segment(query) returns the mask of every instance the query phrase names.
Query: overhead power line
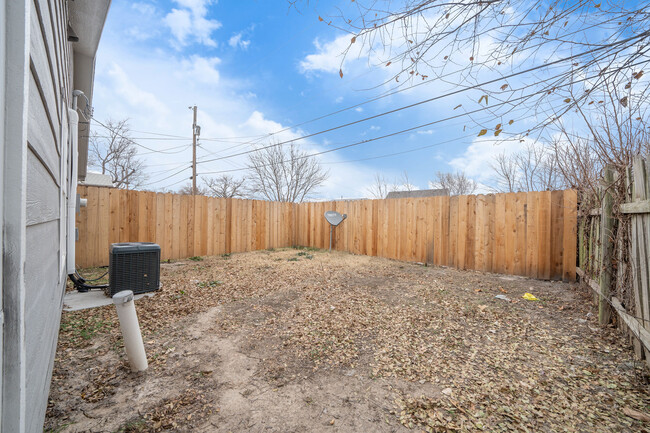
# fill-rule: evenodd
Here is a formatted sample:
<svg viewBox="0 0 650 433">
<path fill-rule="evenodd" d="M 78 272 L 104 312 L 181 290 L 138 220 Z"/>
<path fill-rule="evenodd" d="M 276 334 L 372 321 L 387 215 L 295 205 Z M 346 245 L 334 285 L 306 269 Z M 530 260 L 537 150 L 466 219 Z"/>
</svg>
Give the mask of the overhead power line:
<svg viewBox="0 0 650 433">
<path fill-rule="evenodd" d="M 463 93 L 471 90 L 475 90 L 485 86 L 499 82 L 524 74 L 545 68 L 555 64 L 573 60 L 580 57 L 598 52 L 606 48 L 612 48 L 614 44 L 596 48 L 572 56 L 560 59 L 541 65 L 539 65 L 517 72 L 486 81 L 472 86 L 466 87 L 400 107 L 340 125 L 325 129 L 320 131 L 277 143 L 272 144 L 255 149 L 236 153 L 220 157 L 200 161 L 200 163 L 204 163 L 222 160 L 244 155 L 270 148 L 302 140 L 344 128 L 408 109 L 448 97 Z M 623 44 L 640 37 L 644 35 L 650 34 L 650 30 L 642 34 L 617 42 L 617 45 Z M 548 92 L 545 90 L 540 92 L 536 92 L 530 95 Z"/>
<path fill-rule="evenodd" d="M 185 166 L 179 170 L 167 176 L 160 179 L 158 179 L 154 181 L 150 181 L 144 185 L 151 185 L 155 183 L 161 182 L 168 179 L 178 175 L 184 171 L 191 168 L 191 166 L 187 165 Z"/>
<path fill-rule="evenodd" d="M 402 87 L 395 90 L 389 90 L 384 93 L 361 102 L 293 125 L 285 127 L 277 131 L 256 135 L 237 136 L 229 137 L 218 137 L 202 138 L 202 141 L 208 141 L 230 143 L 236 143 L 236 145 L 229 148 L 224 149 L 224 151 L 244 145 L 258 142 L 262 139 L 267 138 L 310 123 L 348 111 L 381 99 L 387 97 L 403 92 L 411 90 L 417 87 L 435 82 L 435 80 L 427 80 L 408 87 Z M 129 140 L 191 140 L 192 137 L 148 131 L 136 130 L 132 131 L 143 134 L 154 135 L 167 138 L 141 137 L 130 137 Z M 437 79 L 441 79 L 455 75 L 463 71 L 457 70 L 435 77 Z M 559 63 L 563 61 L 572 59 L 575 57 L 569 57 L 544 65 L 540 65 L 540 68 L 550 67 L 555 63 Z M 642 37 L 646 34 L 641 34 L 616 43 L 617 44 L 625 43 L 637 37 Z M 566 34 L 564 37 L 583 32 L 586 29 L 581 29 Z M 528 49 L 541 46 L 542 42 L 528 47 Z M 150 150 L 152 152 L 162 152 L 175 148 L 160 150 Z M 594 51 L 607 48 L 612 46 L 603 46 L 593 50 Z M 233 141 L 239 139 L 246 139 L 253 138 L 253 140 L 245 141 Z M 592 51 L 587 52 L 576 55 L 575 58 L 592 52 Z M 608 21 L 606 21 L 587 28 L 600 26 Z M 93 118 L 100 125 L 108 129 L 104 124 Z M 139 146 L 148 149 L 146 146 L 134 143 Z M 509 77 L 502 77 L 499 79 L 506 79 Z M 616 21 L 616 19 L 611 19 L 610 21 Z"/>
<path fill-rule="evenodd" d="M 174 186 L 185 181 L 185 180 L 189 180 L 184 178 L 185 179 L 182 179 L 173 183 L 160 187 L 160 189 L 166 189 L 172 186 Z"/>
<path fill-rule="evenodd" d="M 531 98 L 537 95 L 548 92 L 545 90 L 540 90 L 536 92 L 496 104 L 490 107 L 483 107 L 467 112 L 462 113 L 433 121 L 380 136 L 351 143 L 323 151 L 305 155 L 298 158 L 299 159 L 309 158 L 364 144 L 400 135 L 433 125 L 488 110 L 496 107 L 505 105 Z M 245 169 L 234 169 L 204 172 L 201 174 L 219 174 L 240 171 Z M 564 86 L 575 84 L 593 79 L 596 76 L 589 76 L 569 83 L 565 83 Z M 432 147 L 444 144 L 443 142 L 428 146 Z M 268 166 L 268 163 L 261 166 Z M 283 143 L 273 145 L 276 146 Z M 286 160 L 282 162 L 290 162 Z"/>
<path fill-rule="evenodd" d="M 135 141 L 130 137 L 128 137 L 120 133 L 118 133 L 114 130 L 95 118 L 92 118 L 97 124 L 103 127 L 107 130 L 110 131 L 119 137 L 126 140 L 139 147 L 143 148 L 152 152 L 153 153 L 179 153 L 177 152 L 167 152 L 163 150 L 155 149 L 145 146 Z"/>
</svg>

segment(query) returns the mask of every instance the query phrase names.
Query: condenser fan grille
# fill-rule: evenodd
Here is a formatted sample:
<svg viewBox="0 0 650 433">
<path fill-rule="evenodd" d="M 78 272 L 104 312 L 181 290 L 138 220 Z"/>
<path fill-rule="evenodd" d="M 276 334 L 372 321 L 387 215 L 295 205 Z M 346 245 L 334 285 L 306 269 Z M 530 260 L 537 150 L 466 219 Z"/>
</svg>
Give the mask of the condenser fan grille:
<svg viewBox="0 0 650 433">
<path fill-rule="evenodd" d="M 109 288 L 111 298 L 115 293 L 125 290 L 130 290 L 137 294 L 150 292 L 158 290 L 160 286 L 160 249 L 159 245 L 152 243 L 138 242 L 140 243 L 120 243 L 112 244 L 110 248 L 109 271 Z"/>
</svg>

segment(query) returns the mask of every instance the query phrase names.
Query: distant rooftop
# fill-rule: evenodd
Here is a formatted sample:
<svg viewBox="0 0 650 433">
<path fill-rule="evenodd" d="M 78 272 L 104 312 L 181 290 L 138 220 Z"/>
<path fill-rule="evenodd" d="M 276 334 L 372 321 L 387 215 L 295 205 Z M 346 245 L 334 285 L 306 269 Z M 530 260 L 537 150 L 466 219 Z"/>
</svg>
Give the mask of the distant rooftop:
<svg viewBox="0 0 650 433">
<path fill-rule="evenodd" d="M 114 187 L 111 176 L 95 172 L 87 172 L 85 180 L 79 182 L 79 185 L 89 186 L 106 187 Z"/>
<path fill-rule="evenodd" d="M 450 194 L 447 189 L 441 188 L 443 189 L 428 189 L 424 190 L 402 191 L 395 191 L 389 192 L 386 198 L 390 199 L 393 198 L 420 198 L 429 197 L 446 196 Z"/>
</svg>

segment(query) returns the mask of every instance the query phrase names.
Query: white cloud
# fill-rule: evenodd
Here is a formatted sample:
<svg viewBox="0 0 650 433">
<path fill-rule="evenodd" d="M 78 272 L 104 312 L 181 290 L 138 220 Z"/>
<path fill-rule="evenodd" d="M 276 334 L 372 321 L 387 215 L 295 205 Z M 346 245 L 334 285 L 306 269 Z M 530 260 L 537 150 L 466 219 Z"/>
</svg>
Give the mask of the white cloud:
<svg viewBox="0 0 650 433">
<path fill-rule="evenodd" d="M 326 72 L 330 73 L 334 72 L 338 73 L 343 59 L 343 53 L 350 43 L 350 38 L 347 36 L 341 36 L 328 43 L 322 44 L 317 38 L 313 43 L 316 49 L 316 53 L 307 55 L 304 60 L 301 61 L 299 65 L 302 73 L 317 72 Z M 349 55 L 345 60 L 348 62 Z"/>
<path fill-rule="evenodd" d="M 208 58 L 195 55 L 188 60 L 183 60 L 182 62 L 184 74 L 191 76 L 197 82 L 214 85 L 219 83 L 220 79 L 220 73 L 215 67 L 222 62 L 219 58 L 215 57 Z"/>
<path fill-rule="evenodd" d="M 228 41 L 229 46 L 233 48 L 240 48 L 244 50 L 247 50 L 251 42 L 252 41 L 243 39 L 243 33 L 241 32 L 232 36 Z"/>
<path fill-rule="evenodd" d="M 434 130 L 430 129 L 426 130 L 419 130 L 415 133 L 422 135 L 430 135 L 434 133 Z"/>
<path fill-rule="evenodd" d="M 508 155 L 518 152 L 525 148 L 528 143 L 533 143 L 530 138 L 509 140 L 487 139 L 475 138 L 471 145 L 467 147 L 464 153 L 460 156 L 452 159 L 449 163 L 456 171 L 464 171 L 467 176 L 480 182 L 491 183 L 494 175 L 491 165 L 497 155 L 504 153 Z"/>
<path fill-rule="evenodd" d="M 185 10 L 174 9 L 165 17 L 164 21 L 169 27 L 172 33 L 179 43 L 185 44 L 192 27 L 191 15 L 189 11 Z"/>
<path fill-rule="evenodd" d="M 115 91 L 121 98 L 125 102 L 133 108 L 140 110 L 144 110 L 156 113 L 161 116 L 166 114 L 166 109 L 159 99 L 152 93 L 143 90 L 133 82 L 127 73 L 116 63 L 112 63 L 108 73 L 112 80 L 112 86 Z"/>
<path fill-rule="evenodd" d="M 361 107 L 357 107 L 356 106 L 355 111 L 360 113 L 363 112 L 363 108 Z"/>
<path fill-rule="evenodd" d="M 151 4 L 143 2 L 136 2 L 131 5 L 132 9 L 133 9 L 137 11 L 141 14 L 151 16 L 155 14 L 156 10 L 155 6 Z"/>
<path fill-rule="evenodd" d="M 212 32 L 220 28 L 221 24 L 219 21 L 207 18 L 208 8 L 206 7 L 215 2 L 212 0 L 174 0 L 182 8 L 178 9 L 174 9 L 164 17 L 164 22 L 170 29 L 178 45 L 183 46 L 191 42 L 195 42 L 210 47 L 216 47 L 216 42 L 211 38 Z"/>
</svg>

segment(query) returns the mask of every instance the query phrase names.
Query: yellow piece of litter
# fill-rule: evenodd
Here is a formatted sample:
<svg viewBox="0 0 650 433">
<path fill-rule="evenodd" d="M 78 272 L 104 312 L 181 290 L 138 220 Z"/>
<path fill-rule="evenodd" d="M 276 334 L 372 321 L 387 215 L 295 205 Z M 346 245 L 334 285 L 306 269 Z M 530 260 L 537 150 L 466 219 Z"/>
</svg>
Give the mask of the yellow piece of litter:
<svg viewBox="0 0 650 433">
<path fill-rule="evenodd" d="M 534 301 L 538 301 L 539 299 L 530 293 L 526 293 L 521 297 L 527 300 Z"/>
</svg>

